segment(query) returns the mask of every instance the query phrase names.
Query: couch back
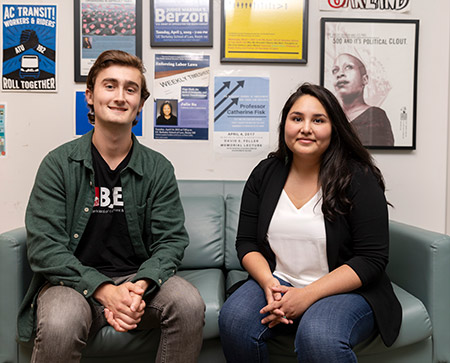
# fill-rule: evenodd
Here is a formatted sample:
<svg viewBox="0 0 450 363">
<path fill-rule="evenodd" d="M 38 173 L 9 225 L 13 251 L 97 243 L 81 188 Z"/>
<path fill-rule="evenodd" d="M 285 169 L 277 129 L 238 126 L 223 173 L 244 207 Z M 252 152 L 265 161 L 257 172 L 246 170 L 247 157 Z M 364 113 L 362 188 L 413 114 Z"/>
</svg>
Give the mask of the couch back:
<svg viewBox="0 0 450 363">
<path fill-rule="evenodd" d="M 180 194 L 186 218 L 185 225 L 190 238 L 190 243 L 185 252 L 180 269 L 218 268 L 235 269 L 241 269 L 235 250 L 235 242 L 239 211 L 241 194 L 244 182 L 222 181 L 179 181 Z"/>
<path fill-rule="evenodd" d="M 189 235 L 190 242 L 185 252 L 180 268 L 185 269 L 218 268 L 222 268 L 224 263 L 225 205 L 222 195 L 208 195 L 206 196 L 182 196 L 181 199 L 185 214 L 185 226 Z"/>
<path fill-rule="evenodd" d="M 224 260 L 226 271 L 243 269 L 242 268 L 238 259 L 236 250 L 235 245 L 237 230 L 240 208 L 241 196 L 234 194 L 228 194 L 225 198 L 226 214 L 225 237 L 225 262 Z"/>
</svg>

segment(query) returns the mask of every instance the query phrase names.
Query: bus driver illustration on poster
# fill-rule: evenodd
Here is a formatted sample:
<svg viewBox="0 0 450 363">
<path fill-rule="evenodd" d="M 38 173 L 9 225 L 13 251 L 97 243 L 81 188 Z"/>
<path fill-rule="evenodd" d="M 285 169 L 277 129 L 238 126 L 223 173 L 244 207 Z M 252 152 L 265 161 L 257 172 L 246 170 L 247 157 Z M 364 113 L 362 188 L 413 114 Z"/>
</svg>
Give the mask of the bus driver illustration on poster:
<svg viewBox="0 0 450 363">
<path fill-rule="evenodd" d="M 40 73 L 39 66 L 39 57 L 36 55 L 23 55 L 21 59 L 21 64 L 20 68 L 19 77 L 22 79 L 28 78 L 32 78 L 36 79 L 39 78 Z"/>
</svg>

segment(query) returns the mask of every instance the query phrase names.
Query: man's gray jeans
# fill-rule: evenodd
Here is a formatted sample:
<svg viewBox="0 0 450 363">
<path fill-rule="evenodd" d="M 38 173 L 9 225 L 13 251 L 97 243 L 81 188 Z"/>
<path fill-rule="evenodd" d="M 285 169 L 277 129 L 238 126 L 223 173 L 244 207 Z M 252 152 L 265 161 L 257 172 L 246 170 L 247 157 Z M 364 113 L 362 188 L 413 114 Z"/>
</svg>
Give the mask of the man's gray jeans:
<svg viewBox="0 0 450 363">
<path fill-rule="evenodd" d="M 48 285 L 43 288 L 38 297 L 37 304 L 37 326 L 31 363 L 65 362 L 80 362 L 82 351 L 90 335 L 96 334 L 102 327 L 108 324 L 104 316 L 102 306 L 91 304 L 80 294 L 74 289 L 63 286 L 52 286 Z M 146 302 L 145 312 L 137 329 L 144 329 L 161 328 L 161 335 L 156 362 L 166 363 L 189 362 L 197 362 L 202 342 L 202 333 L 204 322 L 205 305 L 197 289 L 187 281 L 177 276 L 172 276 L 160 288 L 145 298 Z M 115 283 L 119 284 L 131 280 L 132 276 L 114 279 Z"/>
</svg>

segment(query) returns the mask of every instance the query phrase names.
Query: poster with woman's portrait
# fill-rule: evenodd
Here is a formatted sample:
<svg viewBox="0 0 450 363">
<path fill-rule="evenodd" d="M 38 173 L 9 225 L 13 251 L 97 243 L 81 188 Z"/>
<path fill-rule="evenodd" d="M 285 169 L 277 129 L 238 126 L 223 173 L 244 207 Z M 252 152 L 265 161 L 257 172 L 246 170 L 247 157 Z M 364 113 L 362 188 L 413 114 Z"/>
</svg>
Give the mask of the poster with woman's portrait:
<svg viewBox="0 0 450 363">
<path fill-rule="evenodd" d="M 356 19 L 321 18 L 321 84 L 333 92 L 341 104 L 349 120 L 357 132 L 364 146 L 375 149 L 415 149 L 416 99 L 417 77 L 417 53 L 419 20 Z"/>
<path fill-rule="evenodd" d="M 155 55 L 155 62 L 154 85 L 152 94 L 155 100 L 154 123 L 154 139 L 163 140 L 208 140 L 209 126 L 209 95 L 210 55 L 190 53 L 180 54 L 162 53 Z"/>
</svg>

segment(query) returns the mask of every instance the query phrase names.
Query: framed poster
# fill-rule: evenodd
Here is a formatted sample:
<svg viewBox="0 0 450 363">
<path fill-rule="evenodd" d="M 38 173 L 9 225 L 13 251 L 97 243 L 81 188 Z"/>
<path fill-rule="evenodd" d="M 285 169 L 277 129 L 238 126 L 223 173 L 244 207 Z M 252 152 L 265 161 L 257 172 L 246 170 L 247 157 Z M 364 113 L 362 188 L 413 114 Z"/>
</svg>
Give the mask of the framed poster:
<svg viewBox="0 0 450 363">
<path fill-rule="evenodd" d="M 222 8 L 221 41 L 221 62 L 264 62 L 307 63 L 307 36 L 308 0 L 278 0 L 246 1 L 221 0 Z"/>
<path fill-rule="evenodd" d="M 348 118 L 358 133 L 364 146 L 373 149 L 416 149 L 416 106 L 419 20 L 321 18 L 321 83 L 335 94 L 342 106 Z"/>
<path fill-rule="evenodd" d="M 152 47 L 212 47 L 213 43 L 213 0 L 150 0 L 150 38 Z"/>
<path fill-rule="evenodd" d="M 103 0 L 74 0 L 74 34 L 75 56 L 75 82 L 85 82 L 90 68 L 92 66 L 99 54 L 106 50 L 113 49 L 122 50 L 142 58 L 142 0 L 113 0 L 106 2 Z"/>
</svg>

